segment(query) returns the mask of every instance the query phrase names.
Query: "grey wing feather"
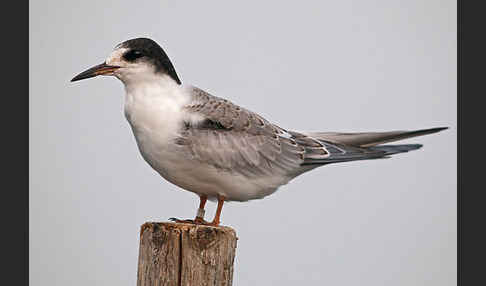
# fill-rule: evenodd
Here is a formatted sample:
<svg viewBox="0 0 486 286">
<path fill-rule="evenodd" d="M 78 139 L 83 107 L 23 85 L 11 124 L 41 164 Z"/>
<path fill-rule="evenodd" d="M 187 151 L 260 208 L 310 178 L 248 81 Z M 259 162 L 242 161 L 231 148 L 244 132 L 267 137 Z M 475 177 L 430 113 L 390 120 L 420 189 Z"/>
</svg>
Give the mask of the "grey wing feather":
<svg viewBox="0 0 486 286">
<path fill-rule="evenodd" d="M 197 88 L 193 88 L 193 101 L 185 107 L 189 111 L 201 115 L 205 120 L 194 126 L 187 124 L 185 129 L 181 133 L 181 137 L 177 141 L 179 145 L 184 146 L 194 159 L 204 162 L 217 168 L 233 172 L 238 172 L 247 176 L 275 174 L 290 175 L 299 172 L 304 161 L 305 148 L 293 140 L 285 130 L 269 122 L 257 114 L 236 105 L 224 99 L 213 96 Z"/>
<path fill-rule="evenodd" d="M 447 127 L 441 127 L 437 128 L 434 128 L 410 131 L 401 131 L 379 132 L 353 133 L 320 132 L 316 132 L 306 133 L 307 134 L 321 140 L 325 140 L 333 142 L 337 142 L 348 145 L 363 147 L 368 147 L 413 137 L 425 135 L 435 133 L 447 129 Z"/>
<path fill-rule="evenodd" d="M 319 141 L 323 144 L 325 149 L 329 152 L 329 156 L 322 158 L 307 157 L 303 164 L 304 165 L 321 165 L 333 163 L 345 162 L 358 160 L 362 160 L 384 158 L 388 155 L 385 150 L 364 148 L 357 147 L 326 141 Z"/>
<path fill-rule="evenodd" d="M 321 132 L 305 133 L 315 138 L 322 142 L 330 152 L 329 158 L 317 160 L 306 160 L 305 164 L 323 164 L 368 159 L 387 158 L 391 155 L 407 152 L 421 148 L 421 144 L 384 145 L 380 144 L 438 132 L 447 129 L 447 127 L 434 128 L 410 131 L 373 132 L 363 133 L 345 133 Z"/>
</svg>

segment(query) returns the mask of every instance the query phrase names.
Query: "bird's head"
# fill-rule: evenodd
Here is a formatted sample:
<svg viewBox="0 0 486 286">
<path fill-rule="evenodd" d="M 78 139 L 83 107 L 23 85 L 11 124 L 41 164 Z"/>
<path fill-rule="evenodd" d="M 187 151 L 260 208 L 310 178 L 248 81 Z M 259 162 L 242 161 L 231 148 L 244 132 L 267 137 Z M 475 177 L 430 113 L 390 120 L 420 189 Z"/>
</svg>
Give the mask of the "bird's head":
<svg viewBox="0 0 486 286">
<path fill-rule="evenodd" d="M 113 51 L 104 62 L 89 69 L 75 76 L 71 81 L 76 81 L 93 77 L 100 75 L 110 76 L 114 76 L 118 78 L 126 84 L 132 82 L 138 82 L 146 80 L 153 80 L 154 77 L 167 76 L 180 85 L 181 83 L 170 60 L 162 48 L 153 40 L 146 38 L 136 38 L 124 42 L 116 46 Z"/>
</svg>

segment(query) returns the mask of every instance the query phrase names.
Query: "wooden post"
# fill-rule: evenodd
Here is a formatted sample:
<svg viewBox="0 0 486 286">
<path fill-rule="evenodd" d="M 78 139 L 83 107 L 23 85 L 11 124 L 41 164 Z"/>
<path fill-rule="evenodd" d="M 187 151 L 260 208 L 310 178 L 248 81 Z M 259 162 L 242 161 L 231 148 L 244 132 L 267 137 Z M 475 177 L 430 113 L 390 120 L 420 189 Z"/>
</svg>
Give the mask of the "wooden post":
<svg viewBox="0 0 486 286">
<path fill-rule="evenodd" d="M 141 226 L 137 282 L 137 286 L 164 286 L 169 285 L 173 286 L 186 285 L 196 286 L 203 285 L 232 285 L 233 271 L 233 265 L 235 254 L 237 237 L 235 231 L 229 227 L 217 227 L 176 223 L 161 223 L 147 222 Z"/>
</svg>

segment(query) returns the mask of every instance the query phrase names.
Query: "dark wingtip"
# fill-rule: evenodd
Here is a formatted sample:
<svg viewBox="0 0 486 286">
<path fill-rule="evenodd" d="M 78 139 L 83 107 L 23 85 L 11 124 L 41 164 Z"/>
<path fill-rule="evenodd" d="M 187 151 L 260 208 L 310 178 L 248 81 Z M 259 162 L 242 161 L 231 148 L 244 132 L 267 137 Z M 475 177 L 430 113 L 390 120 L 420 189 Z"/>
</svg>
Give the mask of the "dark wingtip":
<svg viewBox="0 0 486 286">
<path fill-rule="evenodd" d="M 449 127 L 439 127 L 435 128 L 431 128 L 430 131 L 433 132 L 439 132 L 443 130 L 449 129 Z"/>
<path fill-rule="evenodd" d="M 424 129 L 412 131 L 406 134 L 409 135 L 414 135 L 414 136 L 425 135 L 439 132 L 450 128 L 448 127 L 438 127 L 434 128 Z"/>
</svg>

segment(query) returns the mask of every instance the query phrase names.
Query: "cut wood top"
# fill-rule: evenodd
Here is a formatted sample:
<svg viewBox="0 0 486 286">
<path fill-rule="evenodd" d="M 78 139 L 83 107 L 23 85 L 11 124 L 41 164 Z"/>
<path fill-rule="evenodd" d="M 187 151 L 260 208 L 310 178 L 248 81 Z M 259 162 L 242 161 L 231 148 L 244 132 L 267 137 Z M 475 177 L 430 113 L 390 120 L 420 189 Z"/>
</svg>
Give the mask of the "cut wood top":
<svg viewBox="0 0 486 286">
<path fill-rule="evenodd" d="M 209 230 L 214 231 L 217 233 L 224 233 L 236 236 L 236 232 L 233 228 L 226 226 L 217 226 L 199 225 L 187 223 L 160 222 L 145 222 L 141 227 L 140 234 L 142 235 L 145 230 L 148 229 L 155 230 L 162 227 L 168 230 L 175 229 L 181 230 L 181 231 L 194 229 L 201 230 Z"/>
</svg>

